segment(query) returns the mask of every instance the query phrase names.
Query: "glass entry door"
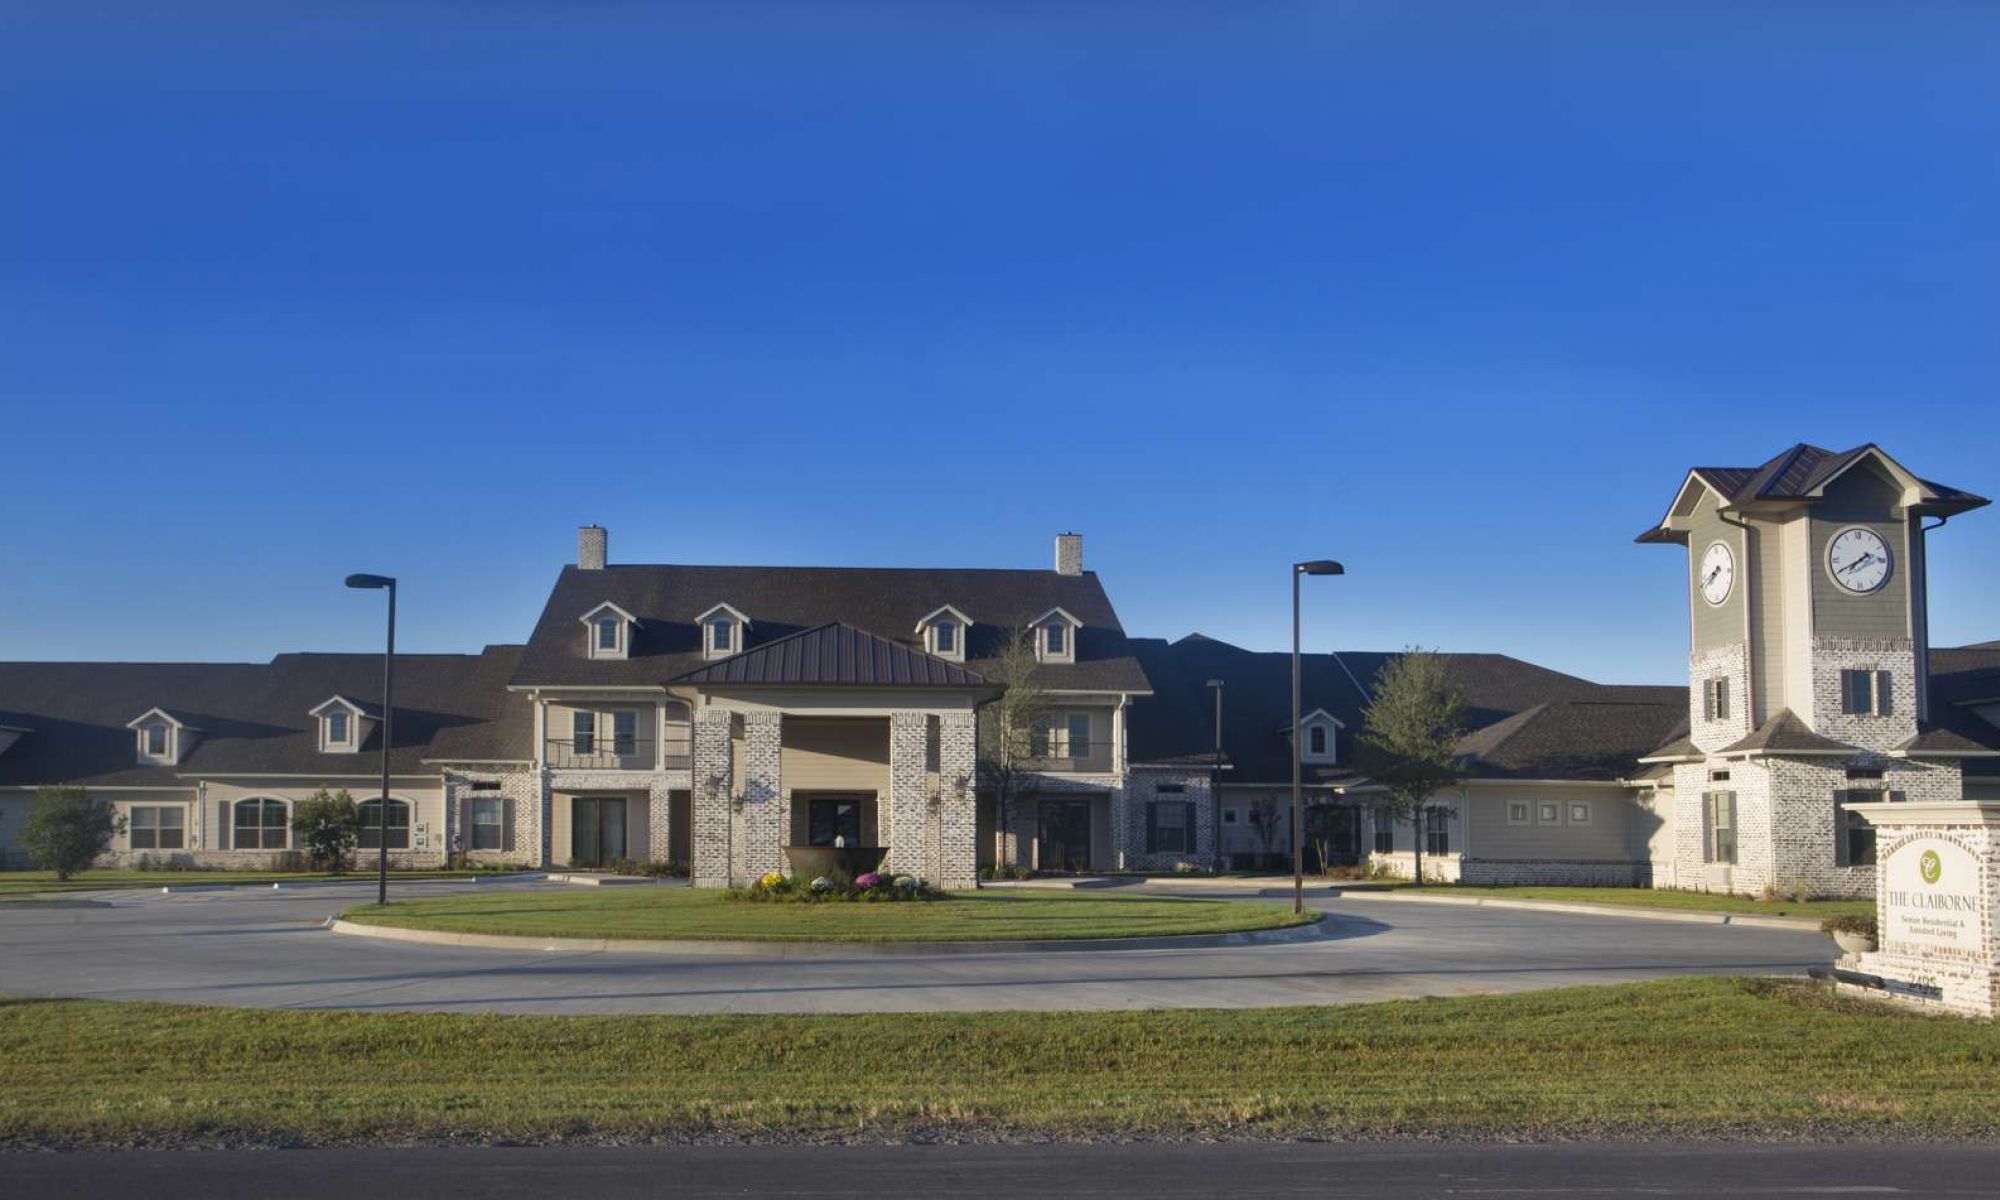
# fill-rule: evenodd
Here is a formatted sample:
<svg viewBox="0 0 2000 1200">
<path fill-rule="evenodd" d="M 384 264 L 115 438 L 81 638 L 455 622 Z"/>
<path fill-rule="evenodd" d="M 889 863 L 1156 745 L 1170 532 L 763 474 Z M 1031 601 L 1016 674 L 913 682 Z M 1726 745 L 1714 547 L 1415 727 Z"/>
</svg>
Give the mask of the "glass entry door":
<svg viewBox="0 0 2000 1200">
<path fill-rule="evenodd" d="M 622 798 L 594 797 L 578 797 L 571 800 L 572 839 L 571 864 L 577 866 L 596 867 L 627 856 L 626 837 L 626 800 Z"/>
<path fill-rule="evenodd" d="M 1084 800 L 1042 800 L 1039 810 L 1037 869 L 1070 872 L 1087 872 L 1091 864 L 1091 815 L 1089 802 Z"/>
</svg>

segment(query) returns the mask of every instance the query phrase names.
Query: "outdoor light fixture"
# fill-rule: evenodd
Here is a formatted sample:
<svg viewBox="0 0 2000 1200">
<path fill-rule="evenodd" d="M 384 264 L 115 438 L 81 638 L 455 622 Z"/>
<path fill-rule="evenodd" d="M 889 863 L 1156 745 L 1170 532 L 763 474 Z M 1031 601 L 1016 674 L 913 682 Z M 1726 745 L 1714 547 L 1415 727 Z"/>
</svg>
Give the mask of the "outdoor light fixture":
<svg viewBox="0 0 2000 1200">
<path fill-rule="evenodd" d="M 378 805 L 378 904 L 387 904 L 387 852 L 390 792 L 390 752 L 393 724 L 393 674 L 397 580 L 386 576 L 358 573 L 346 576 L 345 587 L 364 590 L 388 590 L 387 635 L 384 662 L 380 752 L 381 790 Z"/>
<path fill-rule="evenodd" d="M 1321 559 L 1294 563 L 1291 576 L 1292 596 L 1292 628 L 1291 733 L 1292 783 L 1291 830 L 1294 877 L 1294 913 L 1303 914 L 1302 742 L 1300 737 L 1301 701 L 1300 629 L 1300 580 L 1302 576 L 1345 575 L 1344 567 L 1337 561 Z"/>
</svg>

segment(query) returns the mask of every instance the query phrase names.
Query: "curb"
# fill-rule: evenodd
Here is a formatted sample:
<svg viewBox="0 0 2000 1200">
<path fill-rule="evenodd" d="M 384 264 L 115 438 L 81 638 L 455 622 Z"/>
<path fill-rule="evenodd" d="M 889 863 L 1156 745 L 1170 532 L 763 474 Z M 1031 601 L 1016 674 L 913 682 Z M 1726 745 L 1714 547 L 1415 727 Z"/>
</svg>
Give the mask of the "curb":
<svg viewBox="0 0 2000 1200">
<path fill-rule="evenodd" d="M 1501 908 L 1696 924 L 1727 925 L 1820 932 L 1820 922 L 1810 918 L 1793 918 L 1731 913 L 1640 908 L 1636 906 L 1597 905 L 1505 898 L 1416 895 L 1391 891 L 1361 891 L 1343 892 L 1335 890 L 1328 898 L 1344 900 L 1368 900 L 1407 903 Z"/>
<path fill-rule="evenodd" d="M 280 881 L 264 881 L 240 883 L 214 883 L 161 886 L 158 894 L 188 894 L 249 888 L 264 890 L 293 890 L 375 883 L 376 875 L 357 875 L 351 879 Z M 551 878 L 544 872 L 513 872 L 493 875 L 469 875 L 463 878 L 435 878 L 398 880 L 391 876 L 391 883 L 401 886 L 418 886 L 428 884 L 480 884 L 504 882 L 541 882 Z M 144 895 L 151 889 L 145 888 L 103 889 L 104 892 L 125 891 Z"/>
<path fill-rule="evenodd" d="M 1282 928 L 1231 933 L 1152 937 L 1071 939 L 1028 941 L 884 942 L 776 942 L 533 937 L 422 930 L 358 923 L 336 918 L 325 927 L 333 933 L 418 944 L 530 951 L 788 959 L 814 959 L 1149 950 L 1178 950 L 1290 944 L 1326 940 L 1334 936 L 1325 927 L 1325 914 L 1314 914 L 1308 923 Z"/>
</svg>

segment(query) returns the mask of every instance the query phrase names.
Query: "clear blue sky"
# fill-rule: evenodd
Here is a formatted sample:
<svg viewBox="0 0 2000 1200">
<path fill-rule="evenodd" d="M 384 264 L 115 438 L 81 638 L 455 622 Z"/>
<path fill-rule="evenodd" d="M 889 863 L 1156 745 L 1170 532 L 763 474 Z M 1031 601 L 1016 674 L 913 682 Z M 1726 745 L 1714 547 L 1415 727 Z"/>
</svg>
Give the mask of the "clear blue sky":
<svg viewBox="0 0 2000 1200">
<path fill-rule="evenodd" d="M 1794 441 L 1881 442 L 1921 474 L 2000 496 L 2000 6 L 1973 3 L 1371 4 L 398 3 L 6 6 L 0 30 L 0 657 L 260 659 L 282 650 L 376 646 L 380 602 L 339 587 L 349 570 L 403 577 L 406 647 L 445 650 L 524 638 L 581 521 L 610 526 L 614 561 L 1046 566 L 1052 533 L 1076 527 L 1131 631 L 1284 644 L 1289 560 L 1337 555 L 1353 573 L 1311 586 L 1310 646 L 1499 650 L 1613 682 L 1680 679 L 1687 635 L 1679 550 L 1633 545 L 1692 463 L 1755 463 Z M 2000 638 L 2000 510 L 1964 516 L 1932 543 L 1937 642 Z"/>
</svg>

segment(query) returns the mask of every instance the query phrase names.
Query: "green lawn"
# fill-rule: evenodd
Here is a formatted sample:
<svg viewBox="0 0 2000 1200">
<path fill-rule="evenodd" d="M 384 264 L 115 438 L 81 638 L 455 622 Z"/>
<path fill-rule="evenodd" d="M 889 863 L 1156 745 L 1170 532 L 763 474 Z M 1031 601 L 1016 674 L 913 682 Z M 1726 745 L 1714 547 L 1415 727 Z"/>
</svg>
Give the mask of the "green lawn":
<svg viewBox="0 0 2000 1200">
<path fill-rule="evenodd" d="M 301 1143 L 398 1139 L 493 1141 L 680 1139 L 716 1134 L 777 1139 L 927 1134 L 1031 1138 L 1121 1135 L 1412 1137 L 2000 1137 L 2000 1030 L 1991 1023 L 1916 1017 L 1829 998 L 1805 983 L 1709 978 L 1479 998 L 1433 999 L 1351 1007 L 1082 1013 L 537 1017 L 237 1010 L 97 1001 L 0 1001 L 0 1147 Z"/>
<path fill-rule="evenodd" d="M 1660 889 L 1565 886 L 1488 886 L 1426 885 L 1424 891 L 1448 894 L 1682 910 L 1812 918 L 1816 919 L 1842 913 L 1874 915 L 1874 900 L 1767 900 L 1721 894 Z"/>
<path fill-rule="evenodd" d="M 882 942 L 1026 940 L 1204 934 L 1284 927 L 1301 920 L 1280 906 L 1253 902 L 1152 897 L 1099 897 L 986 891 L 958 893 L 934 902 L 801 904 L 739 901 L 718 890 L 630 886 L 584 891 L 511 892 L 425 898 L 352 908 L 343 915 L 349 920 L 383 925 L 475 933 L 547 937 L 728 940 L 796 942 L 855 941 Z"/>
<path fill-rule="evenodd" d="M 36 870 L 0 872 L 0 896 L 44 892 L 69 892 L 209 884 L 268 884 L 272 882 L 324 881 L 337 878 L 352 882 L 366 882 L 375 878 L 374 873 L 356 868 L 343 876 L 305 872 L 92 870 L 76 875 L 66 882 L 57 882 L 53 872 Z M 461 879 L 505 873 L 501 871 L 459 872 L 427 871 L 391 871 L 390 882 L 431 879 Z"/>
</svg>

